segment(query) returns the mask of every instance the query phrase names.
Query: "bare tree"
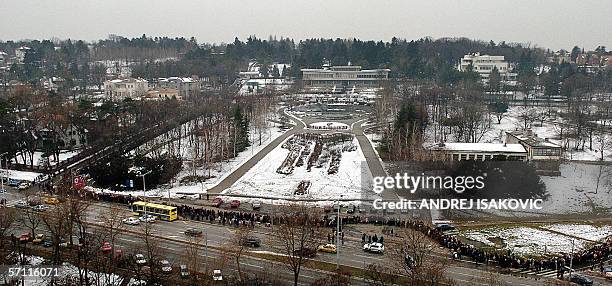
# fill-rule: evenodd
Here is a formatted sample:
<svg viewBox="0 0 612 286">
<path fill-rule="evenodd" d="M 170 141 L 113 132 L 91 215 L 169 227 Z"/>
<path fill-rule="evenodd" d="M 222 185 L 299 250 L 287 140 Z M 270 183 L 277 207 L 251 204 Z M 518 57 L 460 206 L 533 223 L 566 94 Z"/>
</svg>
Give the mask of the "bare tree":
<svg viewBox="0 0 612 286">
<path fill-rule="evenodd" d="M 23 210 L 23 214 L 24 215 L 20 216 L 21 221 L 21 225 L 29 229 L 30 232 L 33 238 L 35 235 L 35 231 L 38 229 L 42 222 L 42 219 L 40 213 L 30 208 L 27 208 Z"/>
<path fill-rule="evenodd" d="M 247 226 L 242 226 L 237 229 L 234 233 L 229 243 L 226 247 L 226 251 L 231 254 L 234 258 L 241 282 L 245 280 L 243 274 L 241 267 L 241 258 L 243 254 L 246 250 L 247 245 L 246 243 L 247 239 L 251 236 L 252 229 Z"/>
<path fill-rule="evenodd" d="M 408 278 L 404 285 L 445 285 L 452 282 L 444 276 L 448 262 L 447 260 L 431 255 L 435 243 L 423 233 L 419 231 L 408 229 L 403 229 L 398 232 L 402 240 L 397 244 L 393 246 L 391 252 L 391 264 L 397 274 Z"/>
<path fill-rule="evenodd" d="M 294 273 L 294 285 L 298 285 L 299 276 L 302 267 L 310 261 L 306 256 L 309 251 L 315 251 L 322 240 L 323 236 L 323 231 L 320 226 L 319 215 L 317 212 L 303 204 L 302 205 L 290 206 L 284 210 L 285 216 L 281 218 L 282 222 L 274 228 L 274 232 L 281 242 L 283 251 L 282 261 L 287 268 Z"/>
</svg>

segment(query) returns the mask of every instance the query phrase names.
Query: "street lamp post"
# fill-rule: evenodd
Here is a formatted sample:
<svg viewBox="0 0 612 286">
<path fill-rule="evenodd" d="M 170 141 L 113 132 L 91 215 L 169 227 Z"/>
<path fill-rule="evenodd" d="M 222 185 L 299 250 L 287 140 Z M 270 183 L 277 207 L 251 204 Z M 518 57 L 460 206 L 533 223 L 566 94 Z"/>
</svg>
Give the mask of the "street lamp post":
<svg viewBox="0 0 612 286">
<path fill-rule="evenodd" d="M 337 214 L 337 220 L 336 239 L 336 268 L 339 272 L 340 247 L 340 219 L 341 221 L 340 215 L 340 211 L 341 207 L 340 204 L 340 200 L 343 196 L 344 195 L 340 195 L 340 199 L 337 202 L 338 211 Z"/>
<path fill-rule="evenodd" d="M 147 212 L 146 197 L 146 185 L 145 176 L 151 173 L 152 172 L 151 170 L 145 173 L 137 175 L 140 176 L 141 176 L 143 181 L 143 201 L 145 201 L 145 204 L 143 210 L 144 212 L 145 222 L 148 222 Z"/>
<path fill-rule="evenodd" d="M 0 189 L 3 190 L 4 190 L 4 170 L 2 168 L 2 160 L 3 160 L 5 155 L 9 153 L 7 152 L 3 152 L 5 153 L 0 154 L 0 172 L 3 174 L 0 174 Z"/>
</svg>

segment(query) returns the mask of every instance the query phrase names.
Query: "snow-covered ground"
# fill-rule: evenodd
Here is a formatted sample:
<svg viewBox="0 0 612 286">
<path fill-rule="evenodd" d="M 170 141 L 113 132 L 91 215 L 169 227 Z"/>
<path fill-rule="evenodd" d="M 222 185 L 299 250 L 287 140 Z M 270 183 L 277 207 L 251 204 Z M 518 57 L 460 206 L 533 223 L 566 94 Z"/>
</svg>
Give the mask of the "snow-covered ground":
<svg viewBox="0 0 612 286">
<path fill-rule="evenodd" d="M 575 162 L 564 163 L 560 166 L 561 176 L 556 176 L 552 177 L 546 176 L 541 177 L 546 186 L 548 192 L 550 196 L 544 203 L 542 212 L 552 214 L 567 214 L 583 212 L 592 212 L 605 210 L 612 211 L 612 186 L 606 181 L 612 179 L 606 177 L 608 172 L 612 172 L 612 166 L 594 165 Z M 600 178 L 600 168 L 602 173 Z"/>
<path fill-rule="evenodd" d="M 559 126 L 549 122 L 542 122 L 536 120 L 529 124 L 528 128 L 532 129 L 535 134 L 542 138 L 546 138 L 552 142 L 564 148 L 564 157 L 569 160 L 590 161 L 597 161 L 601 158 L 595 142 L 593 144 L 593 150 L 589 150 L 589 144 L 587 141 L 584 150 L 573 150 L 574 143 L 574 139 L 560 139 L 561 129 Z M 528 113 L 532 115 L 537 114 L 541 114 L 546 111 L 546 107 L 532 107 L 528 108 L 520 107 L 510 107 L 498 125 L 496 116 L 491 114 L 491 123 L 489 128 L 479 141 L 482 143 L 503 143 L 505 139 L 505 131 L 524 130 L 524 122 L 521 118 L 521 114 Z M 426 138 L 427 142 L 440 141 L 435 139 L 432 128 L 428 128 Z M 612 150 L 608 149 L 604 149 L 604 161 L 612 161 Z M 558 116 L 554 119 L 548 117 L 546 121 L 550 121 L 558 123 L 568 123 L 562 118 Z M 451 142 L 456 139 L 451 135 L 447 135 L 447 142 Z M 611 141 L 610 135 L 606 135 L 608 143 Z M 567 134 L 567 129 L 563 131 Z"/>
<path fill-rule="evenodd" d="M 254 132 L 250 132 L 251 140 L 252 144 L 244 151 L 237 154 L 237 156 L 226 161 L 216 163 L 209 169 L 202 167 L 196 168 L 195 174 L 201 176 L 212 176 L 203 183 L 192 183 L 182 184 L 178 183 L 184 177 L 193 175 L 194 170 L 187 166 L 173 179 L 174 183 L 146 191 L 146 196 L 168 198 L 196 198 L 201 194 L 205 194 L 207 190 L 214 187 L 264 148 L 274 140 L 282 135 L 287 130 L 281 130 L 278 124 L 270 123 L 270 126 L 262 133 L 260 145 L 259 134 Z M 125 195 L 142 196 L 144 192 L 140 190 L 128 192 L 124 191 L 120 192 L 115 192 L 111 190 L 89 187 L 88 190 L 99 193 L 116 193 Z M 189 161 L 191 150 L 185 142 L 179 151 L 186 161 Z"/>
<path fill-rule="evenodd" d="M 64 161 L 79 154 L 79 151 L 61 151 L 59 154 L 59 161 L 54 160 L 54 156 L 43 157 L 43 152 L 38 151 L 33 153 L 33 160 L 30 160 L 28 153 L 23 156 L 19 154 L 14 158 L 10 161 L 22 164 L 30 165 L 31 161 L 33 161 L 33 166 L 45 166 L 48 158 L 49 166 L 54 166 L 60 162 Z M 25 161 L 24 159 L 25 156 Z"/>
<path fill-rule="evenodd" d="M 77 267 L 69 263 L 63 263 L 58 269 L 57 276 L 52 279 L 57 283 L 70 285 L 69 281 L 76 282 L 78 285 L 79 273 Z M 98 273 L 92 271 L 88 271 L 88 276 L 91 281 L 92 285 L 121 285 L 123 280 L 118 274 Z M 50 276 L 45 277 L 39 276 L 28 276 L 24 279 L 19 281 L 18 285 L 33 286 L 43 286 L 50 285 L 52 277 Z M 30 266 L 35 266 L 42 265 L 44 261 L 43 257 L 35 256 L 28 256 L 26 259 Z"/>
<path fill-rule="evenodd" d="M 518 254 L 529 255 L 539 255 L 555 253 L 567 253 L 571 252 L 573 242 L 575 251 L 579 251 L 587 248 L 593 243 L 601 241 L 612 234 L 612 227 L 608 226 L 578 225 L 573 224 L 571 225 L 555 224 L 543 226 L 539 228 L 522 226 L 504 228 L 498 227 L 494 227 L 482 229 L 461 231 L 459 235 L 471 240 L 502 249 L 508 249 Z"/>
<path fill-rule="evenodd" d="M 352 144 L 357 147 L 356 150 L 343 152 L 337 174 L 328 174 L 328 168 L 313 168 L 308 172 L 306 165 L 296 166 L 290 174 L 281 174 L 277 171 L 289 153 L 288 149 L 282 148 L 282 144 L 273 150 L 224 193 L 228 195 L 234 194 L 291 199 L 308 199 L 327 200 L 317 202 L 318 205 L 325 205 L 336 199 L 353 199 L 357 200 L 370 198 L 371 182 L 372 176 L 365 162 L 365 158 L 360 148 L 357 140 L 353 138 Z M 307 181 L 312 184 L 305 195 L 296 195 L 295 191 L 302 181 Z M 312 144 L 307 148 L 313 148 Z M 288 138 L 285 142 L 292 139 Z"/>
</svg>

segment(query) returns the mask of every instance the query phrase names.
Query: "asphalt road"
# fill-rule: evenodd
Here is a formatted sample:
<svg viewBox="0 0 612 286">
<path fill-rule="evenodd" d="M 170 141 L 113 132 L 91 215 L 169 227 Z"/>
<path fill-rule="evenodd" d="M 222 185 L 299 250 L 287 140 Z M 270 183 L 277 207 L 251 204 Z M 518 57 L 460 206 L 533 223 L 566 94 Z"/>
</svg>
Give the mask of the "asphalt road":
<svg viewBox="0 0 612 286">
<path fill-rule="evenodd" d="M 162 255 L 172 261 L 174 266 L 185 263 L 185 250 L 189 239 L 182 233 L 188 228 L 198 228 L 203 230 L 206 234 L 208 249 L 208 262 L 220 265 L 220 259 L 225 255 L 217 248 L 227 246 L 234 232 L 234 228 L 214 223 L 208 223 L 183 220 L 172 222 L 154 222 L 154 235 L 158 237 Z M 387 254 L 381 255 L 366 253 L 362 251 L 361 238 L 359 233 L 346 231 L 345 244 L 340 247 L 340 264 L 354 267 L 363 268 L 371 263 L 388 264 L 393 257 Z M 241 259 L 244 272 L 260 272 L 274 276 L 269 278 L 289 285 L 292 280 L 292 273 L 283 265 L 276 262 L 266 261 L 256 257 L 245 255 Z M 477 281 L 488 274 L 486 267 L 459 262 L 451 262 L 447 269 L 448 276 L 463 285 L 487 285 Z M 127 248 L 126 253 L 130 253 L 136 249 L 143 249 L 141 226 L 125 226 L 126 231 L 119 236 L 116 247 Z M 279 241 L 275 239 L 271 227 L 257 226 L 252 234 L 262 239 L 262 247 L 251 250 L 276 254 L 282 253 Z M 91 205 L 87 211 L 88 222 L 95 224 L 99 223 L 99 215 L 112 204 L 101 202 L 96 202 Z M 542 285 L 545 279 L 537 281 L 530 277 L 524 277 L 504 275 L 502 277 L 508 285 Z M 328 274 L 316 270 L 304 268 L 300 277 L 300 285 L 307 285 Z M 9 206 L 22 198 L 21 193 L 15 190 L 11 190 L 3 195 L 8 201 Z M 336 255 L 320 253 L 315 260 L 331 263 L 336 263 Z M 235 273 L 236 269 L 233 260 L 228 260 L 223 269 L 224 273 Z M 442 248 L 437 248 L 432 251 L 431 255 L 447 258 L 446 250 Z M 119 218 L 129 217 L 132 213 L 124 206 L 119 208 Z M 353 285 L 361 285 L 365 282 L 354 278 Z M 276 271 L 268 271 L 272 268 Z"/>
</svg>

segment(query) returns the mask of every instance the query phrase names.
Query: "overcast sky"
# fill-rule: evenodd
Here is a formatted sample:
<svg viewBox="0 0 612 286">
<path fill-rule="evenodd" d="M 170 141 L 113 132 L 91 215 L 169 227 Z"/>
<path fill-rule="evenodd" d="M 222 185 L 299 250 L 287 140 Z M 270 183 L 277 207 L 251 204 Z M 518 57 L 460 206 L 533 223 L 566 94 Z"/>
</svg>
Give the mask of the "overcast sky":
<svg viewBox="0 0 612 286">
<path fill-rule="evenodd" d="M 243 40 L 251 34 L 266 38 L 271 35 L 302 39 L 315 37 L 336 38 L 356 38 L 389 41 L 394 35 L 401 38 L 414 39 L 429 36 L 434 38 L 459 36 L 487 40 L 528 43 L 552 49 L 569 48 L 576 45 L 592 50 L 600 44 L 612 48 L 612 0 L 419 0 L 227 0 L 0 0 L 0 40 L 67 38 L 89 40 L 105 38 L 110 34 L 132 37 L 144 34 L 151 36 L 173 36 L 195 37 L 201 42 L 231 42 L 236 36 Z"/>
</svg>

